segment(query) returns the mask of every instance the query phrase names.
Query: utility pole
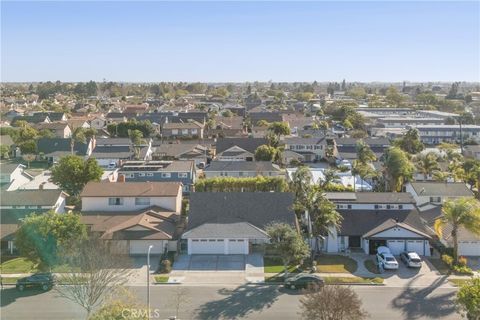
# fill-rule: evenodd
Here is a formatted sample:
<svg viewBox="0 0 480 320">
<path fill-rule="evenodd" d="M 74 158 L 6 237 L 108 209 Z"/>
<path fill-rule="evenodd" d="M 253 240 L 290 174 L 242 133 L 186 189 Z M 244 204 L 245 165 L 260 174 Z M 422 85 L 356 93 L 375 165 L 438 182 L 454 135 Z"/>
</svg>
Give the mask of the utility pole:
<svg viewBox="0 0 480 320">
<path fill-rule="evenodd" d="M 153 245 L 151 245 L 148 247 L 147 258 L 147 305 L 148 319 L 150 319 L 150 252 L 153 247 Z"/>
</svg>

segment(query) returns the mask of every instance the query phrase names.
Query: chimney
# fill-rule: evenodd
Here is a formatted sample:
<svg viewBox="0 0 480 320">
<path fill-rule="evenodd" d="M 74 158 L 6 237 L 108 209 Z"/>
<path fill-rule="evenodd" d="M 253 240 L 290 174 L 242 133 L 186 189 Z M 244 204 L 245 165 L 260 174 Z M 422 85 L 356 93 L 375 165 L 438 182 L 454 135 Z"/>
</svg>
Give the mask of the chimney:
<svg viewBox="0 0 480 320">
<path fill-rule="evenodd" d="M 39 186 L 39 190 L 43 190 L 46 183 L 47 182 L 42 182 Z"/>
<path fill-rule="evenodd" d="M 125 181 L 125 175 L 121 174 L 119 174 L 117 180 L 117 182 L 122 183 L 126 182 Z"/>
</svg>

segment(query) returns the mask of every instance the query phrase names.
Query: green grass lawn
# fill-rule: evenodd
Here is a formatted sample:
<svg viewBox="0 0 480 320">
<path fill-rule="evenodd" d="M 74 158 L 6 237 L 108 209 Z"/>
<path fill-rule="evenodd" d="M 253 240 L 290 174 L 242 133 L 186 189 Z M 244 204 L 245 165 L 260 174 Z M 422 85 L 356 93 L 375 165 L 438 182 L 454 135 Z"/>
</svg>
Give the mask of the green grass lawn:
<svg viewBox="0 0 480 320">
<path fill-rule="evenodd" d="M 167 283 L 169 278 L 169 276 L 158 275 L 158 276 L 153 277 L 155 278 L 155 282 L 158 283 Z"/>
<path fill-rule="evenodd" d="M 264 272 L 267 273 L 280 273 L 284 272 L 284 268 L 283 263 L 281 259 L 276 257 L 265 257 L 264 260 Z M 289 266 L 288 268 L 288 272 L 293 273 L 297 273 L 301 271 L 296 267 L 298 266 Z"/>
<path fill-rule="evenodd" d="M 471 279 L 449 279 L 448 281 L 450 282 L 457 287 L 459 287 L 463 285 Z"/>
<path fill-rule="evenodd" d="M 428 260 L 430 261 L 433 266 L 437 269 L 439 273 L 443 275 L 450 274 L 451 272 L 451 271 L 447 264 L 446 264 L 440 259 L 429 258 Z"/>
<path fill-rule="evenodd" d="M 367 270 L 372 273 L 376 274 L 380 274 L 380 271 L 379 271 L 375 261 L 371 259 L 368 259 L 364 261 L 364 265 Z"/>
<path fill-rule="evenodd" d="M 4 285 L 9 284 L 16 284 L 16 281 L 20 278 L 18 277 L 3 277 L 2 280 L 2 282 Z"/>
<path fill-rule="evenodd" d="M 37 269 L 35 265 L 30 261 L 24 258 L 15 258 L 10 260 L 2 262 L 0 265 L 0 272 L 3 273 L 7 274 L 20 273 L 26 273 L 37 272 Z"/>
<path fill-rule="evenodd" d="M 357 262 L 354 260 L 348 257 L 340 255 L 321 255 L 317 260 L 317 272 L 322 273 L 322 272 L 327 273 L 354 273 L 357 269 Z"/>
</svg>

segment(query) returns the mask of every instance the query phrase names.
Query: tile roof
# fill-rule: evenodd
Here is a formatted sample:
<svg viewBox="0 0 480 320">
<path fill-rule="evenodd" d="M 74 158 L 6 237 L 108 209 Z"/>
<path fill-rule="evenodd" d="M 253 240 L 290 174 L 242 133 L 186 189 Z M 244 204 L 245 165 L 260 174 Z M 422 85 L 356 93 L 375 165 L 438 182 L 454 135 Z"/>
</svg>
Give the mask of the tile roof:
<svg viewBox="0 0 480 320">
<path fill-rule="evenodd" d="M 82 197 L 108 197 L 112 196 L 125 197 L 134 197 L 138 196 L 145 197 L 149 196 L 152 197 L 170 197 L 177 196 L 182 187 L 181 182 L 89 182 L 84 188 L 80 195 Z"/>
</svg>

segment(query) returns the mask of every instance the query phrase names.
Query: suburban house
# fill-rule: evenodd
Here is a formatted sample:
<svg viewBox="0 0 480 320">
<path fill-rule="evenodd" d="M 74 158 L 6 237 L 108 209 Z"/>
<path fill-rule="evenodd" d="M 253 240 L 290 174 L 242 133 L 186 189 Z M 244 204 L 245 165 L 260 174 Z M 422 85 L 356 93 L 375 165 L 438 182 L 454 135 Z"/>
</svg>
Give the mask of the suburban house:
<svg viewBox="0 0 480 320">
<path fill-rule="evenodd" d="M 244 177 L 267 176 L 273 177 L 282 175 L 282 171 L 280 169 L 277 165 L 273 164 L 269 161 L 213 161 L 204 169 L 204 173 L 206 178 L 218 177 Z"/>
<path fill-rule="evenodd" d="M 48 116 L 49 120 L 53 122 L 65 121 L 67 120 L 67 116 L 66 113 L 62 112 L 37 112 L 32 115 L 34 116 L 41 117 Z"/>
<path fill-rule="evenodd" d="M 40 131 L 43 130 L 48 130 L 52 132 L 57 138 L 68 138 L 72 135 L 72 131 L 68 123 L 64 122 L 57 122 L 47 123 L 43 122 L 35 125 L 34 124 L 34 128 Z"/>
<path fill-rule="evenodd" d="M 453 239 L 451 233 L 452 227 L 449 223 L 443 228 L 441 238 L 435 233 L 434 228 L 435 221 L 442 216 L 442 206 L 436 206 L 420 213 L 421 219 L 434 238 L 438 239 L 441 245 L 448 248 L 453 248 Z M 462 227 L 460 227 L 457 234 L 458 240 L 458 256 L 480 256 L 480 236 L 474 234 Z"/>
<path fill-rule="evenodd" d="M 38 114 L 34 114 L 36 115 L 20 116 L 14 117 L 11 122 L 12 125 L 16 123 L 18 121 L 24 121 L 30 124 L 47 123 L 51 123 L 52 121 L 49 117 L 48 115 Z"/>
<path fill-rule="evenodd" d="M 40 138 L 37 142 L 37 147 L 38 153 L 42 153 L 50 162 L 57 162 L 61 157 L 72 154 L 71 149 L 71 138 Z M 90 139 L 87 143 L 76 141 L 74 143 L 73 154 L 83 157 L 87 157 L 91 155 L 93 147 L 93 143 L 94 139 Z"/>
<path fill-rule="evenodd" d="M 206 163 L 211 154 L 211 150 L 208 146 L 194 143 L 163 143 L 152 147 L 152 159 L 157 160 L 191 160 L 195 161 L 196 166 L 201 162 Z"/>
<path fill-rule="evenodd" d="M 1 251 L 13 254 L 15 250 L 14 240 L 15 234 L 19 226 L 20 220 L 32 213 L 43 213 L 52 210 L 57 213 L 64 213 L 67 194 L 59 190 L 45 190 L 40 189 L 36 190 L 28 190 L 2 191 L 2 195 L 0 199 L 0 204 L 1 218 L 0 222 L 1 240 Z"/>
<path fill-rule="evenodd" d="M 368 145 L 377 158 L 378 159 L 383 155 L 386 149 L 390 147 L 390 143 L 388 139 L 384 138 L 366 138 L 362 139 L 348 138 L 335 138 L 335 145 L 337 158 L 342 159 L 349 160 L 353 160 L 357 159 L 357 152 L 356 147 L 358 142 L 363 141 L 367 145 Z"/>
<path fill-rule="evenodd" d="M 198 138 L 202 139 L 204 135 L 204 125 L 195 121 L 190 122 L 180 123 L 175 123 L 171 122 L 165 123 L 162 126 L 161 133 L 162 131 L 162 137 L 169 138 Z"/>
<path fill-rule="evenodd" d="M 105 117 L 101 116 L 95 116 L 90 122 L 90 127 L 97 130 L 101 130 L 107 127 L 107 120 Z"/>
<path fill-rule="evenodd" d="M 166 250 L 176 251 L 177 244 L 175 240 L 178 232 L 177 228 L 180 216 L 182 201 L 182 188 L 179 182 L 89 182 L 80 195 L 82 203 L 82 215 L 81 219 L 89 228 L 90 232 L 96 233 L 110 244 L 112 252 L 124 254 L 139 255 L 146 255 L 149 246 L 153 245 L 152 254 L 163 254 Z"/>
<path fill-rule="evenodd" d="M 268 144 L 268 141 L 264 138 L 220 138 L 216 143 L 216 160 L 223 161 L 253 161 L 254 157 L 255 151 L 259 146 Z"/>
<path fill-rule="evenodd" d="M 361 250 L 367 254 L 375 254 L 378 246 L 388 246 L 394 255 L 398 255 L 403 251 L 414 251 L 421 255 L 426 256 L 430 255 L 429 235 L 425 229 L 415 206 L 415 200 L 409 193 L 360 192 L 354 193 L 327 192 L 325 197 L 337 205 L 337 211 L 342 215 L 342 221 L 339 230 L 332 228 L 331 233 L 324 238 L 323 245 L 323 250 L 330 252 L 343 252 L 356 249 Z"/>
<path fill-rule="evenodd" d="M 225 193 L 221 192 L 215 193 L 202 192 L 191 194 L 189 216 L 186 232 L 181 237 L 188 242 L 188 254 L 248 254 L 261 249 L 263 244 L 268 243 L 269 237 L 265 230 L 268 225 L 274 222 L 282 222 L 290 225 L 298 230 L 298 224 L 295 214 L 292 209 L 293 201 L 293 194 L 289 193 L 254 192 L 231 192 Z"/>
<path fill-rule="evenodd" d="M 32 176 L 25 172 L 26 166 L 21 164 L 9 162 L 0 162 L 0 185 L 3 190 L 9 191 L 18 189 L 18 187 L 32 180 L 33 178 Z"/>
<path fill-rule="evenodd" d="M 253 126 L 258 125 L 259 122 L 263 120 L 269 123 L 278 122 L 282 122 L 283 120 L 282 116 L 283 115 L 278 112 L 265 112 L 262 111 L 258 112 L 249 112 L 248 115 Z"/>
<path fill-rule="evenodd" d="M 443 142 L 454 143 L 460 143 L 462 139 L 461 138 L 463 135 L 463 141 L 472 140 L 480 143 L 480 126 L 476 125 L 420 125 L 415 127 L 419 131 L 419 135 L 422 142 L 428 145 L 434 145 L 439 144 Z"/>
<path fill-rule="evenodd" d="M 311 162 L 318 161 L 326 157 L 326 151 L 330 143 L 326 137 L 322 135 L 323 136 L 317 137 L 304 138 L 302 137 L 288 137 L 284 139 L 285 150 L 289 150 L 299 154 L 303 156 L 305 162 Z M 333 139 L 331 139 L 331 143 L 333 147 Z"/>
<path fill-rule="evenodd" d="M 96 159 L 101 167 L 115 167 L 119 165 L 121 161 L 134 159 L 136 155 L 141 160 L 147 160 L 151 159 L 152 150 L 151 147 L 151 140 L 148 140 L 138 146 L 134 146 L 132 142 L 129 138 L 99 138 L 94 140 L 94 148 L 91 157 Z"/>
<path fill-rule="evenodd" d="M 124 175 L 126 182 L 139 182 L 143 181 L 162 182 L 181 182 L 183 186 L 183 192 L 187 193 L 191 191 L 191 189 L 195 182 L 196 174 L 195 163 L 191 160 L 182 161 L 178 160 L 174 161 L 124 161 L 117 173 Z"/>
<path fill-rule="evenodd" d="M 241 136 L 245 134 L 244 124 L 244 120 L 242 116 L 232 116 L 230 117 L 216 116 L 214 120 L 214 124 L 215 124 L 214 128 L 209 130 L 209 135 L 215 135 L 225 137 L 232 137 Z"/>
<path fill-rule="evenodd" d="M 405 188 L 407 192 L 411 194 L 420 210 L 428 209 L 433 205 L 442 205 L 446 200 L 464 197 L 473 197 L 472 191 L 467 187 L 465 183 L 461 182 L 448 183 L 444 182 L 408 182 Z"/>
</svg>

